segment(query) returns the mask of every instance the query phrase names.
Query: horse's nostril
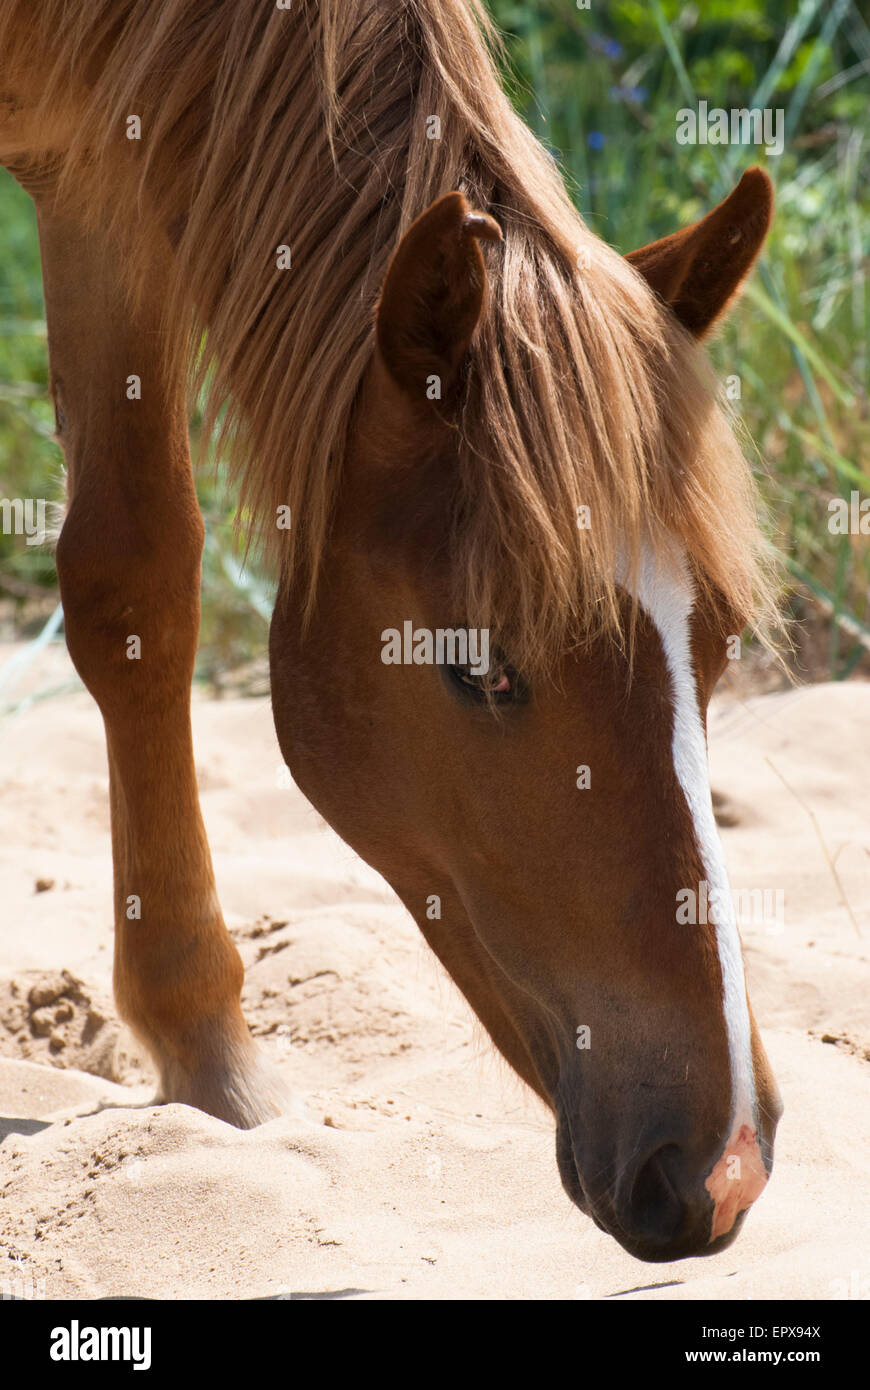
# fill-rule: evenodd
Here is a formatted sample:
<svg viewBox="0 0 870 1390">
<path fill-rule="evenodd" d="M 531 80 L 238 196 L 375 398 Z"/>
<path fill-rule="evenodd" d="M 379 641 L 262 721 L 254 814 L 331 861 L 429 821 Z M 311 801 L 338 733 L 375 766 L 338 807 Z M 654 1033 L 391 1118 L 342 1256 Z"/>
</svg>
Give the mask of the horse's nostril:
<svg viewBox="0 0 870 1390">
<path fill-rule="evenodd" d="M 635 1237 L 658 1244 L 672 1241 L 685 1221 L 687 1203 L 680 1190 L 683 1184 L 681 1151 L 676 1144 L 667 1144 L 657 1149 L 641 1166 L 628 1193 L 625 1208 L 620 1214 L 625 1227 Z"/>
</svg>

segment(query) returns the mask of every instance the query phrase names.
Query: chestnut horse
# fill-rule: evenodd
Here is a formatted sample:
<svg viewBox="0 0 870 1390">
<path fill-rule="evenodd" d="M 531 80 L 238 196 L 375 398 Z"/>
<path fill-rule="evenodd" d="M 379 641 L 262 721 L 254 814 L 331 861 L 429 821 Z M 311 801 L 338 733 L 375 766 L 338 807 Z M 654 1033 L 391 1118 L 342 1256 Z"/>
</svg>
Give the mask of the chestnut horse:
<svg viewBox="0 0 870 1390">
<path fill-rule="evenodd" d="M 746 997 L 741 951 L 708 789 L 704 713 L 732 637 L 771 605 L 750 471 L 715 398 L 698 345 L 749 272 L 770 223 L 771 184 L 758 168 L 699 223 L 622 258 L 582 224 L 549 157 L 513 112 L 496 77 L 492 33 L 478 0 L 296 0 L 288 8 L 223 0 L 0 0 L 0 158 L 36 201 L 58 435 L 66 456 L 69 506 L 56 553 L 69 653 L 104 716 L 109 756 L 115 889 L 117 1006 L 156 1061 L 161 1099 L 194 1105 L 240 1127 L 261 1123 L 282 1105 L 241 1016 L 242 964 L 223 924 L 197 796 L 189 717 L 203 530 L 192 483 L 187 432 L 188 366 L 209 372 L 211 410 L 238 470 L 244 514 L 279 575 L 270 646 L 274 716 L 282 751 L 300 788 L 343 838 L 390 882 L 509 1063 L 554 1111 L 559 1172 L 570 1199 L 635 1256 L 656 1261 L 722 1250 L 768 1179 L 780 1102 Z M 686 926 L 676 905 L 704 884 L 717 919 Z M 469 631 L 486 643 L 490 662 L 473 663 L 462 647 Z M 413 644 L 400 660 L 384 659 L 396 633 Z"/>
</svg>

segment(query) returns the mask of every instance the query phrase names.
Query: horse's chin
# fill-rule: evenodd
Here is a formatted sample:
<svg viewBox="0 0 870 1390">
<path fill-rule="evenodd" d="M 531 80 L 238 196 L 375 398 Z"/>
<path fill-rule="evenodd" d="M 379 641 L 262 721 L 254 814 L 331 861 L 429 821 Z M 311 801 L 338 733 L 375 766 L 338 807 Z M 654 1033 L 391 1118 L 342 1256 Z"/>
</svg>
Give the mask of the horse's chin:
<svg viewBox="0 0 870 1390">
<path fill-rule="evenodd" d="M 605 1229 L 600 1220 L 596 1217 L 586 1196 L 576 1164 L 569 1124 L 562 1113 L 557 1113 L 556 1152 L 558 1169 L 563 1188 L 571 1201 L 583 1214 L 589 1216 L 601 1230 Z"/>
</svg>

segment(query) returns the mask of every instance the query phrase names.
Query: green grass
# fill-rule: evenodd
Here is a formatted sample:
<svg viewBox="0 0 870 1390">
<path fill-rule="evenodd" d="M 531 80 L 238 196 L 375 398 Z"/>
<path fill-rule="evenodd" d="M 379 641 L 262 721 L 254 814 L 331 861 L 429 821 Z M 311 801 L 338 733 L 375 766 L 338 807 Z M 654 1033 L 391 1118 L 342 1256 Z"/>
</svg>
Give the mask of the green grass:
<svg viewBox="0 0 870 1390">
<path fill-rule="evenodd" d="M 511 65 L 506 75 L 514 102 L 560 162 L 581 212 L 595 230 L 623 252 L 693 221 L 727 193 L 746 166 L 763 161 L 776 182 L 777 214 L 760 270 L 710 349 L 718 376 L 740 378 L 739 415 L 767 505 L 771 531 L 795 590 L 784 599 L 794 611 L 824 613 L 828 634 L 827 672 L 838 679 L 854 671 L 870 634 L 870 537 L 830 535 L 827 526 L 829 498 L 856 490 L 870 497 L 868 236 L 870 232 L 870 30 L 854 0 L 709 0 L 701 5 L 665 0 L 615 0 L 580 11 L 573 0 L 545 4 L 490 0 L 506 39 Z M 0 186 L 0 495 L 60 497 L 62 464 L 46 392 L 45 330 L 34 216 L 27 196 L 3 173 Z M 209 534 L 204 565 L 200 675 L 210 680 L 263 651 L 269 606 L 268 587 L 251 566 L 241 573 L 232 541 L 233 503 L 207 478 L 198 483 Z M 675 144 L 676 112 L 703 99 L 718 107 L 772 106 L 785 112 L 786 148 L 778 158 L 759 149 Z M 32 616 L 34 593 L 46 592 L 45 606 L 33 620 L 44 622 L 51 608 L 54 575 L 50 554 L 0 534 L 0 594 Z"/>
</svg>

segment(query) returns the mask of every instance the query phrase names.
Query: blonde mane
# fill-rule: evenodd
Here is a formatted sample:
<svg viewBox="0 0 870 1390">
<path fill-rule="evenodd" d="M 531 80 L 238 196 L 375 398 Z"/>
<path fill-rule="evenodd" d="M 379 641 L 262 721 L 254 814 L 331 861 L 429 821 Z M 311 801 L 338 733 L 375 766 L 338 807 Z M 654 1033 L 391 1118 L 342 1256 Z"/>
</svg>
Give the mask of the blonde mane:
<svg viewBox="0 0 870 1390">
<path fill-rule="evenodd" d="M 194 362 L 197 383 L 209 378 L 210 414 L 240 480 L 242 511 L 273 558 L 303 583 L 313 604 L 359 388 L 373 353 L 373 313 L 388 260 L 407 225 L 442 193 L 455 189 L 499 221 L 505 242 L 485 249 L 491 291 L 471 352 L 461 423 L 451 544 L 458 597 L 469 620 L 511 635 L 513 658 L 527 670 L 544 667 L 584 628 L 623 629 L 616 579 L 621 554 L 638 561 L 643 543 L 669 532 L 683 542 L 701 586 L 719 591 L 742 623 L 769 606 L 769 592 L 751 474 L 711 388 L 703 357 L 630 266 L 585 226 L 568 198 L 557 168 L 511 107 L 495 72 L 493 31 L 479 0 L 293 0 L 289 9 L 227 0 L 43 0 L 6 2 L 0 21 L 0 48 L 10 73 L 20 61 L 39 72 L 46 131 L 57 108 L 75 102 L 73 139 L 63 154 L 60 193 L 129 244 L 131 293 L 143 284 L 150 237 L 170 237 L 175 253 L 167 319 L 167 354 Z M 276 507 L 290 505 L 292 529 L 276 529 Z M 125 138 L 130 114 L 141 117 L 142 140 Z M 276 267 L 280 245 L 291 248 L 291 269 Z M 589 508 L 590 527 L 578 526 L 578 508 Z"/>
</svg>

